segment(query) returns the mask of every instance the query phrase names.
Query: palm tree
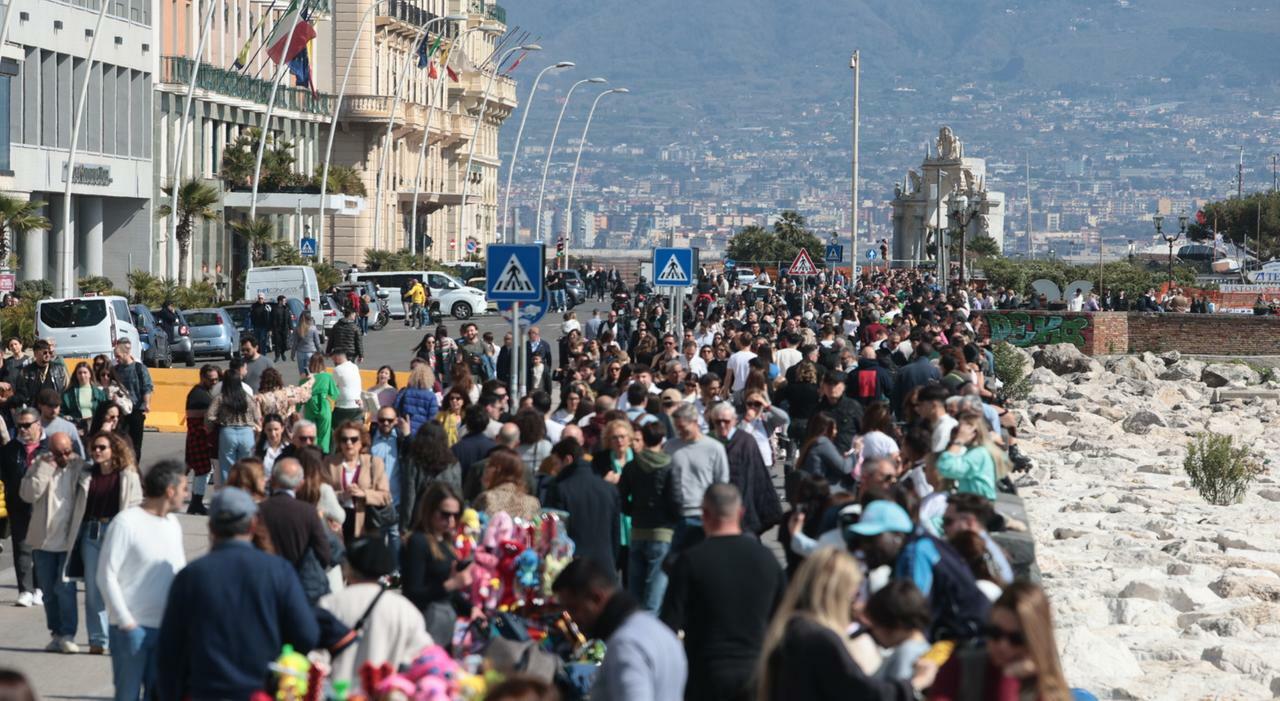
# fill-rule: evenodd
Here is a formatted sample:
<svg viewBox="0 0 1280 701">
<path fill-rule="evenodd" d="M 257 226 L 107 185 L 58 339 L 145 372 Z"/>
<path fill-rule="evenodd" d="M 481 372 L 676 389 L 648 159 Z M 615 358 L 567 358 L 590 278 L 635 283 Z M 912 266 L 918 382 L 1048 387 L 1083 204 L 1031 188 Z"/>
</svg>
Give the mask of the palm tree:
<svg viewBox="0 0 1280 701">
<path fill-rule="evenodd" d="M 328 194 L 342 194 L 363 197 L 367 195 L 367 190 L 359 172 L 353 167 L 336 164 L 331 164 L 328 173 L 328 183 L 325 189 Z M 318 187 L 323 170 L 323 165 L 318 165 L 315 170 L 314 181 Z"/>
<path fill-rule="evenodd" d="M 16 237 L 33 230 L 47 230 L 51 228 L 51 221 L 40 213 L 45 205 L 43 201 L 31 201 L 18 199 L 7 195 L 0 195 L 0 268 L 7 269 L 10 252 L 9 234 L 12 233 Z"/>
<path fill-rule="evenodd" d="M 233 230 L 244 239 L 249 248 L 251 263 L 256 266 L 267 260 L 269 247 L 277 241 L 273 225 L 267 217 L 259 217 L 254 220 L 242 220 L 232 224 Z"/>
<path fill-rule="evenodd" d="M 196 179 L 192 179 L 182 183 L 178 190 L 178 219 L 175 230 L 176 242 L 179 249 L 179 284 L 185 287 L 187 283 L 187 263 L 195 220 L 205 221 L 218 219 L 220 215 L 216 207 L 220 200 L 220 194 L 217 188 Z M 165 203 L 156 208 L 156 218 L 169 217 L 172 213 L 171 204 Z M 167 198 L 172 198 L 173 190 L 171 186 L 162 189 Z"/>
</svg>

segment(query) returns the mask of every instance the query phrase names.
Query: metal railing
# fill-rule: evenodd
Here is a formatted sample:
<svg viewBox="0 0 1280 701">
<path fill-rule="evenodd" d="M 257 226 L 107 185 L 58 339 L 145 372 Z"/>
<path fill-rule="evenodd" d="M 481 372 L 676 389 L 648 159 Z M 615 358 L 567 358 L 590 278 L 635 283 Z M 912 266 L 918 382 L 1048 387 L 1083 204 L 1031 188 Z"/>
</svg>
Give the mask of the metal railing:
<svg viewBox="0 0 1280 701">
<path fill-rule="evenodd" d="M 271 95 L 271 82 L 244 75 L 238 72 L 203 64 L 198 73 L 196 87 L 230 97 L 248 100 L 265 106 Z M 282 86 L 276 96 L 276 107 L 280 109 L 326 115 L 332 112 L 332 96 L 321 93 L 313 95 L 309 89 Z M 161 60 L 161 83 L 188 84 L 195 61 L 189 58 L 177 56 L 163 56 Z"/>
<path fill-rule="evenodd" d="M 506 25 L 506 9 L 496 3 L 490 3 L 485 0 L 471 0 L 470 7 L 471 14 L 482 14 L 488 19 L 494 20 Z"/>
</svg>

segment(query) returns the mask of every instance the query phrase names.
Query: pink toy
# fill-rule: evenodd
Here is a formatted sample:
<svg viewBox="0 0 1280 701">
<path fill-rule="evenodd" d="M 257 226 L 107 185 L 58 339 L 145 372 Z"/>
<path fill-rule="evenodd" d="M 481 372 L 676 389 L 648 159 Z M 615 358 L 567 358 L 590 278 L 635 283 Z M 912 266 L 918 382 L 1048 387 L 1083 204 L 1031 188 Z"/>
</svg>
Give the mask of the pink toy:
<svg viewBox="0 0 1280 701">
<path fill-rule="evenodd" d="M 380 698 L 403 698 L 412 701 L 450 701 L 458 691 L 459 668 L 456 662 L 438 645 L 433 645 L 424 649 L 410 665 L 408 670 L 384 679 L 378 684 L 375 691 Z"/>
</svg>

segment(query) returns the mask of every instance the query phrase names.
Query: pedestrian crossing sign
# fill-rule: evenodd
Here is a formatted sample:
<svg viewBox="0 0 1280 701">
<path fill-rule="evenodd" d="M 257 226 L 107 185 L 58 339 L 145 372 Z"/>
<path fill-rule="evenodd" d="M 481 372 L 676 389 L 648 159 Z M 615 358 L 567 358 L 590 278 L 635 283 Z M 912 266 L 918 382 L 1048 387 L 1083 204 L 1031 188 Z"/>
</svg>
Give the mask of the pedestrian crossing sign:
<svg viewBox="0 0 1280 701">
<path fill-rule="evenodd" d="M 519 244 L 491 244 L 486 249 L 486 295 L 489 300 L 500 302 L 515 302 L 538 301 L 543 297 L 543 277 L 545 248 L 539 245 Z"/>
<path fill-rule="evenodd" d="M 316 239 L 309 237 L 305 237 L 301 239 L 299 250 L 302 257 L 315 257 L 317 252 L 317 244 Z"/>
<path fill-rule="evenodd" d="M 799 253 L 789 267 L 787 273 L 790 276 L 817 276 L 819 272 L 808 252 L 807 249 L 801 248 Z"/>
<path fill-rule="evenodd" d="M 654 252 L 653 264 L 654 278 L 654 284 L 658 286 L 685 287 L 692 284 L 693 258 L 693 250 L 688 248 L 656 248 Z"/>
</svg>

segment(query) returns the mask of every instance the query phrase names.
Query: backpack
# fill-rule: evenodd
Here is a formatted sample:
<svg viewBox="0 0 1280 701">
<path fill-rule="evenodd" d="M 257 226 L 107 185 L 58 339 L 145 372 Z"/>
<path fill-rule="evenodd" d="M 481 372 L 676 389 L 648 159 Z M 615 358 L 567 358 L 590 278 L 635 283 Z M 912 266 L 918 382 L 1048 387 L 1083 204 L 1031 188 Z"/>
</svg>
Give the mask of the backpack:
<svg viewBox="0 0 1280 701">
<path fill-rule="evenodd" d="M 883 400 L 887 399 L 880 388 L 878 380 L 878 367 L 857 369 L 854 374 L 854 396 L 865 404 L 877 400 Z"/>
<path fill-rule="evenodd" d="M 370 308 L 366 297 L 362 296 L 359 301 L 359 314 L 362 316 L 368 316 Z"/>
</svg>

